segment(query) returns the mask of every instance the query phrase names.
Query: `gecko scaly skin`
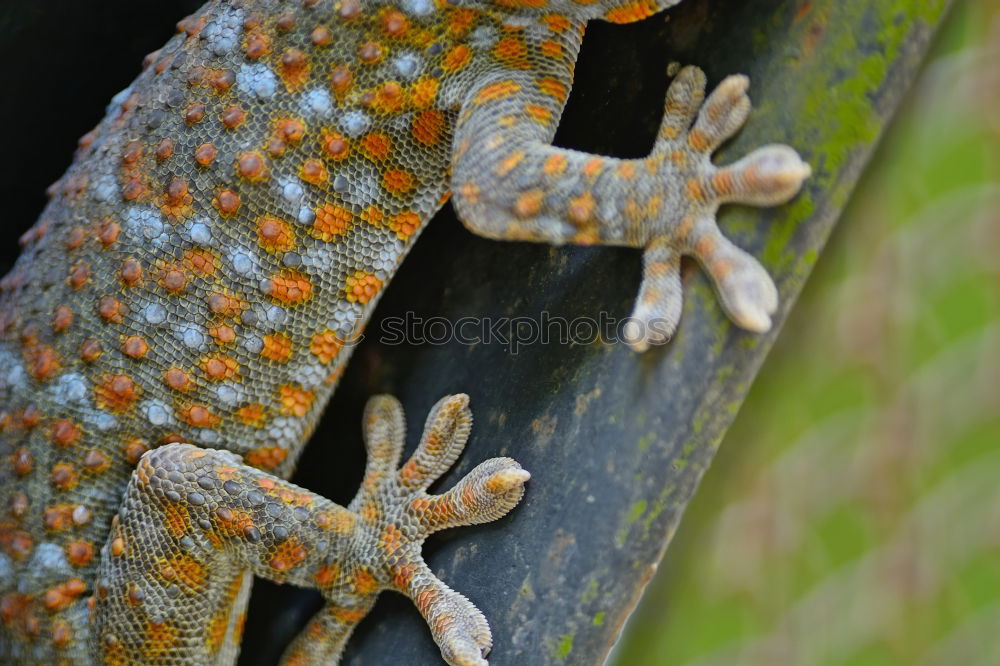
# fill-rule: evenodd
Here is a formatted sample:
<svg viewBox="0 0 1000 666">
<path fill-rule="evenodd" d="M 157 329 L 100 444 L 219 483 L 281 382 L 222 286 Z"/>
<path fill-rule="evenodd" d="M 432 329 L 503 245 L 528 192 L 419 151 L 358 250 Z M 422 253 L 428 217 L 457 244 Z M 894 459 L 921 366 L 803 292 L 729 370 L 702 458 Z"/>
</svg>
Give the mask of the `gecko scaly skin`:
<svg viewBox="0 0 1000 666">
<path fill-rule="evenodd" d="M 74 165 L 57 184 L 38 223 L 23 237 L 24 253 L 0 287 L 0 662 L 17 664 L 233 664 L 252 575 L 318 588 L 328 603 L 286 653 L 285 664 L 335 664 L 351 631 L 384 588 L 413 598 L 449 664 L 483 665 L 492 640 L 485 620 L 474 605 L 433 576 L 419 556 L 423 539 L 437 529 L 498 519 L 518 502 L 529 475 L 510 459 L 487 460 L 444 495 L 427 495 L 427 486 L 456 460 L 469 434 L 471 417 L 465 395 L 445 397 L 433 409 L 417 453 L 397 470 L 403 439 L 402 408 L 390 397 L 373 398 L 364 417 L 369 469 L 357 498 L 346 509 L 286 482 L 380 294 L 426 222 L 453 191 L 458 214 L 472 230 L 497 238 L 645 247 L 645 274 L 630 330 L 637 351 L 671 336 L 680 313 L 679 257 L 696 256 L 714 281 L 725 310 L 743 328 L 766 331 L 777 300 L 774 285 L 760 264 L 721 236 L 713 217 L 721 203 L 777 204 L 793 196 L 810 170 L 784 146 L 764 147 L 733 165 L 715 168 L 710 156 L 748 117 L 747 79 L 730 76 L 705 100 L 705 76 L 694 67 L 681 70 L 669 91 L 662 129 L 650 157 L 625 161 L 551 147 L 587 19 L 635 22 L 676 0 L 398 0 L 216 0 L 178 24 L 178 35 L 148 59 L 140 78 L 114 99 L 102 124 L 82 139 Z"/>
</svg>

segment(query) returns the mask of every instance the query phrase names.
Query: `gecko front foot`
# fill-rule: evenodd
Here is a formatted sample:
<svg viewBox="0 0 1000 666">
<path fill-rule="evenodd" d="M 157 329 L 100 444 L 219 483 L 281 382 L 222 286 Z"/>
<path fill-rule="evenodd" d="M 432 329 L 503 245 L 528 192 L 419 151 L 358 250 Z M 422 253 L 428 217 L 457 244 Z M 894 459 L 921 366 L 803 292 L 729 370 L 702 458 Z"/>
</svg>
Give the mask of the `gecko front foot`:
<svg viewBox="0 0 1000 666">
<path fill-rule="evenodd" d="M 399 468 L 405 438 L 403 410 L 392 396 L 376 396 L 369 401 L 364 419 L 364 436 L 369 457 L 364 482 L 348 509 L 361 519 L 355 527 L 354 548 L 346 564 L 322 580 L 321 591 L 329 602 L 289 650 L 285 663 L 329 663 L 334 661 L 355 623 L 363 616 L 380 590 L 393 589 L 411 598 L 427 622 L 446 662 L 454 666 L 484 666 L 493 640 L 485 617 L 468 599 L 448 587 L 432 573 L 421 557 L 421 546 L 429 534 L 451 527 L 489 522 L 502 517 L 519 502 L 530 474 L 510 458 L 493 458 L 477 466 L 453 488 L 437 496 L 426 493 L 428 487 L 454 464 L 469 437 L 472 419 L 466 394 L 444 397 L 432 409 L 416 452 Z"/>
<path fill-rule="evenodd" d="M 695 257 L 711 277 L 725 311 L 738 326 L 754 332 L 767 332 L 778 301 L 776 286 L 759 262 L 720 234 L 715 215 L 721 203 L 739 203 L 768 206 L 786 202 L 796 194 L 811 171 L 794 150 L 781 144 L 761 147 L 735 163 L 720 168 L 711 163 L 712 154 L 744 125 L 750 113 L 747 76 L 728 76 L 705 101 L 705 74 L 695 66 L 681 69 L 668 91 L 663 120 L 656 145 L 646 164 L 660 174 L 661 182 L 674 183 L 674 196 L 667 195 L 665 202 L 653 192 L 652 199 L 663 202 L 650 227 L 644 257 L 644 279 L 626 336 L 631 347 L 642 352 L 651 344 L 663 343 L 674 333 L 681 311 L 680 259 L 683 254 Z"/>
</svg>

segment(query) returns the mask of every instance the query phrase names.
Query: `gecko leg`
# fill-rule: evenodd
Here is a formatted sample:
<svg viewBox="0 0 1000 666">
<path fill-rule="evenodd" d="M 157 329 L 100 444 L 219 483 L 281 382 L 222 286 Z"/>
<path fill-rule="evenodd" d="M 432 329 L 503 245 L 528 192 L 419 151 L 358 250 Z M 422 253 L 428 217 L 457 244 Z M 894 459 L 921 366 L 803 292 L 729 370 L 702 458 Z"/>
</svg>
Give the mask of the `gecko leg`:
<svg viewBox="0 0 1000 666">
<path fill-rule="evenodd" d="M 716 211 L 725 202 L 767 206 L 785 202 L 797 193 L 811 169 L 786 145 L 760 147 L 735 163 L 719 167 L 712 163 L 712 154 L 741 128 L 750 114 L 747 77 L 730 75 L 705 99 L 705 74 L 693 66 L 681 70 L 668 90 L 662 127 L 649 157 L 627 161 L 549 146 L 553 127 L 538 119 L 557 118 L 562 104 L 560 79 L 551 77 L 528 85 L 515 74 L 502 71 L 467 99 L 458 125 L 453 180 L 456 209 L 466 225 L 476 232 L 493 238 L 564 243 L 626 245 L 645 249 L 643 284 L 626 333 L 627 341 L 637 352 L 669 339 L 675 331 L 681 312 L 680 258 L 685 254 L 696 258 L 711 278 L 725 312 L 739 327 L 756 332 L 768 331 L 777 303 L 777 291 L 766 269 L 722 235 L 716 223 Z"/>
<path fill-rule="evenodd" d="M 232 639 L 245 571 L 272 580 L 320 589 L 328 603 L 288 650 L 284 664 L 335 664 L 349 635 L 383 589 L 397 590 L 411 597 L 427 621 L 446 661 L 454 666 L 482 666 L 491 641 L 486 619 L 470 602 L 435 577 L 421 559 L 420 548 L 427 535 L 445 527 L 491 521 L 507 513 L 521 498 L 529 474 L 508 458 L 491 459 L 477 467 L 453 489 L 441 495 L 428 495 L 425 489 L 457 459 L 469 435 L 471 420 L 467 395 L 445 397 L 433 408 L 418 449 L 407 463 L 397 470 L 403 442 L 403 414 L 398 402 L 387 396 L 373 398 L 365 414 L 365 437 L 370 457 L 361 491 L 348 509 L 248 465 L 232 453 L 181 444 L 163 446 L 144 455 L 136 468 L 102 556 L 95 600 L 94 653 L 106 663 L 140 664 L 223 663 L 235 656 L 237 641 Z"/>
</svg>

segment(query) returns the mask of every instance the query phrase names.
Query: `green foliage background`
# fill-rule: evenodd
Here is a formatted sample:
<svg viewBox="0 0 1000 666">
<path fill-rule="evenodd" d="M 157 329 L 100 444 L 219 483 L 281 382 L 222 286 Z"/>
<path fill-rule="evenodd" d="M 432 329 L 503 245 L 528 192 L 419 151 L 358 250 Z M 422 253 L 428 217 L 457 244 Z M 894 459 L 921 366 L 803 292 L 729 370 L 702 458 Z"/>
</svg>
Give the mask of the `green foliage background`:
<svg viewBox="0 0 1000 666">
<path fill-rule="evenodd" d="M 939 666 L 1000 665 L 1000 0 L 961 1 L 944 27 L 921 76 L 881 146 L 692 504 L 616 654 L 616 666 L 753 666 L 762 665 Z"/>
</svg>

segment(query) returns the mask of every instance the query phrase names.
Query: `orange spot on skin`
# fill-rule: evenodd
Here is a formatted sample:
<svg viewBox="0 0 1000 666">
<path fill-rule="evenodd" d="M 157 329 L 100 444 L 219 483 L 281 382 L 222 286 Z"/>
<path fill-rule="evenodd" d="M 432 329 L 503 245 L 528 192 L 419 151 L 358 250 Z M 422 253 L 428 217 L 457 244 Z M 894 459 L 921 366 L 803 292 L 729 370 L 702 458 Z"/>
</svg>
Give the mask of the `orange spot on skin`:
<svg viewBox="0 0 1000 666">
<path fill-rule="evenodd" d="M 630 23 L 642 20 L 659 11 L 655 0 L 634 0 L 634 1 L 612 9 L 605 14 L 606 20 L 615 23 Z"/>
<path fill-rule="evenodd" d="M 304 273 L 287 268 L 271 278 L 268 294 L 272 299 L 282 304 L 295 305 L 308 301 L 312 296 L 312 283 Z"/>
<path fill-rule="evenodd" d="M 67 235 L 66 244 L 66 250 L 73 250 L 79 247 L 83 242 L 85 238 L 85 233 L 83 229 L 79 227 L 73 227 Z"/>
<path fill-rule="evenodd" d="M 98 313 L 104 320 L 113 323 L 121 323 L 124 317 L 123 306 L 119 300 L 114 297 L 109 295 L 101 298 L 98 304 Z"/>
<path fill-rule="evenodd" d="M 378 590 L 378 583 L 374 577 L 366 571 L 360 569 L 355 572 L 353 580 L 353 586 L 356 593 L 360 595 L 365 596 L 372 594 Z"/>
<path fill-rule="evenodd" d="M 182 257 L 182 264 L 191 272 L 204 277 L 210 276 L 214 275 L 217 269 L 217 259 L 213 253 L 207 250 L 192 249 L 185 251 Z"/>
<path fill-rule="evenodd" d="M 404 195 L 412 191 L 416 186 L 416 180 L 412 173 L 401 169 L 388 169 L 383 174 L 382 183 L 384 188 L 389 192 L 396 195 Z"/>
<path fill-rule="evenodd" d="M 226 294 L 222 292 L 213 292 L 206 298 L 209 309 L 212 313 L 224 317 L 230 317 L 238 315 L 243 310 L 243 304 L 238 298 Z"/>
<path fill-rule="evenodd" d="M 163 508 L 164 518 L 164 524 L 170 534 L 177 538 L 184 536 L 187 531 L 191 528 L 190 520 L 187 508 L 183 505 L 175 502 L 170 502 L 165 504 Z"/>
<path fill-rule="evenodd" d="M 592 179 L 600 174 L 604 167 L 604 160 L 601 158 L 593 158 L 586 162 L 582 171 L 582 174 L 587 177 Z"/>
<path fill-rule="evenodd" d="M 438 79 L 430 77 L 423 77 L 413 84 L 410 93 L 410 99 L 414 108 L 419 109 L 425 109 L 431 106 L 435 102 L 440 83 Z"/>
<path fill-rule="evenodd" d="M 228 604 L 222 604 L 221 610 L 214 615 L 209 623 L 207 631 L 206 644 L 210 653 L 218 653 L 222 646 L 228 629 L 231 606 Z"/>
<path fill-rule="evenodd" d="M 135 465 L 139 460 L 143 454 L 149 450 L 148 446 L 142 439 L 136 438 L 132 438 L 127 441 L 123 447 L 123 451 L 126 461 L 131 465 Z"/>
<path fill-rule="evenodd" d="M 70 606 L 86 592 L 87 588 L 85 582 L 79 578 L 73 578 L 49 589 L 44 593 L 43 601 L 45 608 L 51 612 L 56 612 L 64 610 Z"/>
<path fill-rule="evenodd" d="M 315 219 L 311 231 L 312 235 L 320 239 L 328 242 L 347 233 L 353 222 L 353 214 L 348 210 L 335 205 L 330 202 L 317 208 L 315 212 Z"/>
<path fill-rule="evenodd" d="M 559 177 L 567 170 L 568 162 L 567 160 L 563 155 L 558 154 L 548 157 L 543 165 L 543 169 L 546 175 L 555 178 Z"/>
<path fill-rule="evenodd" d="M 331 87 L 335 95 L 338 99 L 342 99 L 351 88 L 353 83 L 353 76 L 349 68 L 345 66 L 338 66 L 331 69 L 330 81 Z"/>
<path fill-rule="evenodd" d="M 263 156 L 258 152 L 248 152 L 240 155 L 237 159 L 236 169 L 239 176 L 252 183 L 258 183 L 267 179 L 268 175 L 268 171 L 266 163 Z"/>
<path fill-rule="evenodd" d="M 317 26 L 310 35 L 310 40 L 315 46 L 324 47 L 332 43 L 333 39 L 333 35 L 330 29 L 326 26 Z"/>
<path fill-rule="evenodd" d="M 524 41 L 518 37 L 507 37 L 498 41 L 493 49 L 494 57 L 499 61 L 508 67 L 522 69 L 528 68 L 530 65 L 526 58 L 528 50 Z"/>
<path fill-rule="evenodd" d="M 551 14 L 542 18 L 541 20 L 553 33 L 560 33 L 568 30 L 571 26 L 571 22 L 566 16 L 559 14 Z"/>
<path fill-rule="evenodd" d="M 305 123 L 302 120 L 294 118 L 282 118 L 277 121 L 275 127 L 275 135 L 284 141 L 291 143 L 297 143 L 301 141 L 305 135 L 307 130 Z"/>
<path fill-rule="evenodd" d="M 416 568 L 414 564 L 410 563 L 395 566 L 391 569 L 393 581 L 396 586 L 401 589 L 406 589 L 416 573 Z"/>
<path fill-rule="evenodd" d="M 52 324 L 53 331 L 58 333 L 64 331 L 70 327 L 73 321 L 74 315 L 72 309 L 65 305 L 62 305 L 57 307 L 54 313 L 53 313 Z"/>
<path fill-rule="evenodd" d="M 179 368 L 170 368 L 164 372 L 163 378 L 166 385 L 171 388 L 178 391 L 187 392 L 195 389 L 196 385 L 188 374 Z"/>
<path fill-rule="evenodd" d="M 104 247 L 108 247 L 116 242 L 120 233 L 120 226 L 116 222 L 109 218 L 105 218 L 98 227 L 97 232 L 98 239 Z"/>
<path fill-rule="evenodd" d="M 267 216 L 260 219 L 257 224 L 258 243 L 262 249 L 272 252 L 287 252 L 295 247 L 295 239 L 294 230 L 290 224 L 275 217 Z"/>
<path fill-rule="evenodd" d="M 139 336 L 129 336 L 124 340 L 122 348 L 124 354 L 132 358 L 139 359 L 145 357 L 149 350 L 149 346 L 145 339 Z"/>
<path fill-rule="evenodd" d="M 445 56 L 442 61 L 442 67 L 446 72 L 451 73 L 457 72 L 467 66 L 471 60 L 471 51 L 465 44 L 458 44 L 451 49 Z"/>
<path fill-rule="evenodd" d="M 179 629 L 171 622 L 150 622 L 145 625 L 145 639 L 142 649 L 142 653 L 145 659 L 153 663 L 164 663 L 175 650 L 180 634 Z"/>
<path fill-rule="evenodd" d="M 286 334 L 280 333 L 263 336 L 263 347 L 260 353 L 261 356 L 270 360 L 281 363 L 287 362 L 290 358 L 292 354 L 292 339 Z"/>
<path fill-rule="evenodd" d="M 165 559 L 160 559 L 155 570 L 165 581 L 182 584 L 182 588 L 189 594 L 196 594 L 203 589 L 208 577 L 208 573 L 204 565 L 192 556 L 185 553 L 179 553 Z M 183 532 L 177 536 L 184 536 Z"/>
<path fill-rule="evenodd" d="M 77 540 L 70 542 L 66 545 L 65 549 L 68 561 L 75 566 L 86 566 L 92 561 L 96 551 L 95 547 L 91 542 Z"/>
<path fill-rule="evenodd" d="M 224 109 L 220 117 L 221 123 L 228 129 L 235 129 L 244 123 L 246 119 L 246 113 L 239 105 L 232 105 Z"/>
<path fill-rule="evenodd" d="M 406 96 L 402 87 L 397 83 L 393 81 L 385 82 L 368 100 L 369 107 L 376 113 L 389 114 L 393 114 L 401 112 L 406 102 Z"/>
<path fill-rule="evenodd" d="M 31 472 L 34 460 L 32 455 L 26 447 L 20 447 L 11 454 L 11 467 L 18 476 L 24 476 Z"/>
<path fill-rule="evenodd" d="M 83 287 L 89 279 L 90 272 L 89 265 L 85 262 L 80 262 L 71 267 L 67 280 L 70 287 L 74 289 L 79 289 Z"/>
<path fill-rule="evenodd" d="M 270 39 L 268 35 L 262 32 L 255 32 L 248 35 L 244 43 L 244 52 L 249 59 L 254 60 L 258 60 L 270 51 Z"/>
<path fill-rule="evenodd" d="M 206 406 L 198 404 L 192 404 L 180 408 L 177 412 L 178 418 L 191 426 L 199 428 L 212 428 L 219 422 L 220 418 L 209 410 Z"/>
<path fill-rule="evenodd" d="M 334 607 L 331 612 L 336 619 L 342 623 L 349 626 L 357 623 L 361 621 L 367 613 L 367 610 L 359 609 L 350 609 L 338 607 Z"/>
<path fill-rule="evenodd" d="M 420 112 L 414 115 L 411 131 L 413 137 L 420 143 L 429 146 L 437 145 L 441 141 L 445 127 L 446 118 L 441 110 L 431 109 L 426 111 Z"/>
<path fill-rule="evenodd" d="M 297 539 L 293 537 L 284 541 L 277 547 L 274 555 L 269 562 L 270 567 L 276 571 L 281 572 L 289 571 L 304 562 L 308 555 L 306 547 Z"/>
<path fill-rule="evenodd" d="M 389 228 L 395 233 L 400 240 L 405 240 L 415 233 L 420 226 L 420 219 L 415 213 L 402 213 L 391 218 L 388 224 Z"/>
<path fill-rule="evenodd" d="M 704 133 L 697 129 L 693 129 L 688 133 L 687 140 L 690 147 L 695 151 L 702 152 L 706 150 L 708 146 L 708 139 Z"/>
<path fill-rule="evenodd" d="M 33 550 L 34 546 L 34 541 L 31 535 L 27 532 L 23 530 L 17 530 L 6 527 L 0 527 L 0 549 L 12 558 L 19 561 L 23 560 L 29 556 Z"/>
<path fill-rule="evenodd" d="M 239 377 L 239 364 L 234 358 L 221 355 L 203 358 L 200 363 L 201 369 L 209 380 L 219 381 L 235 379 Z"/>
<path fill-rule="evenodd" d="M 359 216 L 362 220 L 371 225 L 378 226 L 382 224 L 384 217 L 383 213 L 379 209 L 374 206 L 369 206 L 360 213 Z"/>
<path fill-rule="evenodd" d="M 81 343 L 80 354 L 80 358 L 84 361 L 89 363 L 98 359 L 103 352 L 102 346 L 99 341 L 92 339 L 86 339 Z"/>
<path fill-rule="evenodd" d="M 189 185 L 185 179 L 178 177 L 174 177 L 168 184 L 164 194 L 161 196 L 160 203 L 161 210 L 167 217 L 180 217 L 189 212 L 193 198 L 189 191 Z"/>
<path fill-rule="evenodd" d="M 332 330 L 326 330 L 313 335 L 310 346 L 310 352 L 320 360 L 323 364 L 329 364 L 339 353 L 342 347 L 342 342 Z"/>
<path fill-rule="evenodd" d="M 99 408 L 117 412 L 124 412 L 133 406 L 140 396 L 140 389 L 132 379 L 126 375 L 106 375 L 95 385 L 95 399 Z"/>
<path fill-rule="evenodd" d="M 524 110 L 528 117 L 534 121 L 544 125 L 548 125 L 552 122 L 553 118 L 552 112 L 548 108 L 536 105 L 529 104 L 524 106 Z"/>
<path fill-rule="evenodd" d="M 571 199 L 568 213 L 568 217 L 570 221 L 577 225 L 583 225 L 590 222 L 596 204 L 593 197 L 588 191 L 578 197 Z"/>
<path fill-rule="evenodd" d="M 408 21 L 404 14 L 396 10 L 388 10 L 383 12 L 381 19 L 382 28 L 386 35 L 390 37 L 403 37 L 408 31 L 410 26 Z"/>
<path fill-rule="evenodd" d="M 189 125 L 195 124 L 201 121 L 205 117 L 206 108 L 204 104 L 199 102 L 196 102 L 187 107 L 184 113 L 184 120 Z"/>
<path fill-rule="evenodd" d="M 218 155 L 218 149 L 211 143 L 203 143 L 197 147 L 194 154 L 195 160 L 200 166 L 208 166 L 212 164 Z"/>
<path fill-rule="evenodd" d="M 512 152 L 499 163 L 495 170 L 497 175 L 501 177 L 507 176 L 512 171 L 522 162 L 525 156 L 524 151 L 518 150 Z"/>
<path fill-rule="evenodd" d="M 79 482 L 79 476 L 74 466 L 68 463 L 56 463 L 52 468 L 50 478 L 54 486 L 60 490 L 66 491 L 71 490 L 77 486 Z"/>
<path fill-rule="evenodd" d="M 330 158 L 336 161 L 344 160 L 350 153 L 350 144 L 343 136 L 335 132 L 323 132 L 321 139 L 321 146 L 325 154 Z"/>
<path fill-rule="evenodd" d="M 540 51 L 545 57 L 557 58 L 562 56 L 563 50 L 561 44 L 552 40 L 545 40 L 539 46 Z"/>
<path fill-rule="evenodd" d="M 315 520 L 318 527 L 325 530 L 330 530 L 341 535 L 346 535 L 351 533 L 354 529 L 356 520 L 355 515 L 348 511 L 343 509 L 336 509 L 332 510 L 318 512 L 315 516 Z"/>
<path fill-rule="evenodd" d="M 119 271 L 120 278 L 126 286 L 134 286 L 141 282 L 143 275 L 143 270 L 139 260 L 129 257 L 124 260 Z"/>
<path fill-rule="evenodd" d="M 234 342 L 236 338 L 235 330 L 231 326 L 224 324 L 220 324 L 209 327 L 209 335 L 214 339 L 217 344 L 222 345 L 228 344 Z"/>
<path fill-rule="evenodd" d="M 321 185 L 327 182 L 329 178 L 329 174 L 323 162 L 317 159 L 308 159 L 303 164 L 300 170 L 300 176 L 302 180 L 314 185 Z"/>
<path fill-rule="evenodd" d="M 335 563 L 331 563 L 327 564 L 323 564 L 316 572 L 313 577 L 319 586 L 327 586 L 331 585 L 339 579 L 340 575 L 340 567 Z"/>
<path fill-rule="evenodd" d="M 533 217 L 539 213 L 541 209 L 543 201 L 543 192 L 540 190 L 531 190 L 520 195 L 516 201 L 514 207 L 514 211 L 517 216 L 523 219 Z"/>
<path fill-rule="evenodd" d="M 394 524 L 388 524 L 380 536 L 380 541 L 379 545 L 390 558 L 395 553 L 403 546 L 404 539 L 402 534 Z"/>
<path fill-rule="evenodd" d="M 246 425 L 254 427 L 261 427 L 265 421 L 266 415 L 264 406 L 258 403 L 252 403 L 241 408 L 236 411 L 235 415 L 238 420 Z"/>
<path fill-rule="evenodd" d="M 46 381 L 55 376 L 61 368 L 61 360 L 57 351 L 50 345 L 38 342 L 33 336 L 28 336 L 24 341 L 22 348 L 22 354 L 30 375 L 38 381 Z"/>
<path fill-rule="evenodd" d="M 378 43 L 369 41 L 363 44 L 358 51 L 359 60 L 366 65 L 372 65 L 376 64 L 382 60 L 386 50 Z"/>
<path fill-rule="evenodd" d="M 225 535 L 232 536 L 242 536 L 255 527 L 253 520 L 251 515 L 243 511 L 220 507 L 215 512 L 216 523 L 220 532 Z"/>
<path fill-rule="evenodd" d="M 92 449 L 86 453 L 83 459 L 83 466 L 88 473 L 96 474 L 104 471 L 110 467 L 111 461 L 109 457 L 102 452 L 95 449 Z"/>
<path fill-rule="evenodd" d="M 521 90 L 521 85 L 514 81 L 510 80 L 504 80 L 484 86 L 476 95 L 473 99 L 474 103 L 481 104 L 498 101 L 509 97 Z"/>
<path fill-rule="evenodd" d="M 376 275 L 361 271 L 357 271 L 352 275 L 347 277 L 346 281 L 345 292 L 346 299 L 352 303 L 359 302 L 357 303 L 366 304 L 376 296 L 382 287 L 382 282 Z"/>
<path fill-rule="evenodd" d="M 568 91 L 567 85 L 553 78 L 545 77 L 537 80 L 537 86 L 542 93 L 553 97 L 560 101 L 565 101 Z"/>
<path fill-rule="evenodd" d="M 694 201 L 703 203 L 706 199 L 706 196 L 701 184 L 697 179 L 691 178 L 693 179 L 688 180 L 685 186 L 685 191 L 688 197 Z"/>
<path fill-rule="evenodd" d="M 296 48 L 288 48 L 281 55 L 279 66 L 279 74 L 288 92 L 297 92 L 308 82 L 311 65 L 309 58 L 304 52 Z"/>
<path fill-rule="evenodd" d="M 467 8 L 451 8 L 448 18 L 448 30 L 451 35 L 455 37 L 462 37 L 470 30 L 476 19 L 478 14 L 475 10 Z"/>
<path fill-rule="evenodd" d="M 60 619 L 53 622 L 51 629 L 51 637 L 52 645 L 58 649 L 66 648 L 73 641 L 73 635 L 71 627 L 65 620 Z"/>
<path fill-rule="evenodd" d="M 81 504 L 56 504 L 45 509 L 41 516 L 45 529 L 56 532 L 87 524 L 90 520 L 91 515 L 89 510 Z"/>
<path fill-rule="evenodd" d="M 279 391 L 280 410 L 282 414 L 303 417 L 307 414 L 313 402 L 315 395 L 312 391 L 306 390 L 290 384 L 279 386 L 278 393 Z"/>
<path fill-rule="evenodd" d="M 724 196 L 730 194 L 733 189 L 732 176 L 730 172 L 725 170 L 719 170 L 712 178 L 712 185 L 717 194 Z"/>
<path fill-rule="evenodd" d="M 259 447 L 248 452 L 243 456 L 248 464 L 261 469 L 272 470 L 278 467 L 287 457 L 288 451 L 279 447 Z"/>
<path fill-rule="evenodd" d="M 383 132 L 372 132 L 364 137 L 361 141 L 360 146 L 366 157 L 374 161 L 381 161 L 387 159 L 392 152 L 392 142 L 389 136 Z"/>
<path fill-rule="evenodd" d="M 81 429 L 69 419 L 60 419 L 53 423 L 51 431 L 51 438 L 54 444 L 63 447 L 70 447 L 78 442 L 82 434 Z"/>
</svg>

